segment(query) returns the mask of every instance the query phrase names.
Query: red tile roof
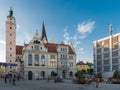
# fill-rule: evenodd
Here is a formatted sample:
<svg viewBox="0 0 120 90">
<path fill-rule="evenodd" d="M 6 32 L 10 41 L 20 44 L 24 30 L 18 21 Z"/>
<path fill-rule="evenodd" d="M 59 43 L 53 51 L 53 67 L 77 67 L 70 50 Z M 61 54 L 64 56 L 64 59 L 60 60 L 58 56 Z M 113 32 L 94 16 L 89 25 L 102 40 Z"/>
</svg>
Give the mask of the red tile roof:
<svg viewBox="0 0 120 90">
<path fill-rule="evenodd" d="M 75 54 L 73 50 L 70 45 L 68 45 L 61 43 L 63 44 L 50 43 L 46 43 L 45 46 L 48 50 L 48 52 L 57 53 L 58 44 L 60 46 L 68 46 L 69 48 L 69 54 Z M 16 45 L 16 54 L 18 55 L 22 55 L 22 51 L 23 47 L 24 46 Z"/>
<path fill-rule="evenodd" d="M 80 61 L 76 64 L 79 65 L 87 65 L 82 61 Z"/>
<path fill-rule="evenodd" d="M 57 46 L 59 45 L 52 43 L 46 43 L 45 46 L 48 50 L 48 52 L 58 53 L 57 52 Z"/>
<path fill-rule="evenodd" d="M 16 54 L 18 55 L 22 55 L 22 51 L 23 47 L 24 46 L 16 45 Z"/>
<path fill-rule="evenodd" d="M 46 43 L 45 46 L 48 50 L 48 52 L 57 53 L 57 49 L 58 45 L 61 46 L 68 46 L 69 48 L 69 54 L 75 54 L 72 48 L 70 48 L 72 47 L 68 45 L 61 43 L 63 44 L 50 43 Z"/>
</svg>

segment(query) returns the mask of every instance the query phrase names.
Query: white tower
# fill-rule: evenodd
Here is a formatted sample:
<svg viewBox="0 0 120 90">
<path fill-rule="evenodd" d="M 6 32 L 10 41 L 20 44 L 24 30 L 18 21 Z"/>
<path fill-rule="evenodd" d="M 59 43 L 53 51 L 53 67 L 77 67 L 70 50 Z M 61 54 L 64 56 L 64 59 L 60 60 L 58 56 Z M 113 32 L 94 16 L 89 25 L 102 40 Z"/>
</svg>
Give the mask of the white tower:
<svg viewBox="0 0 120 90">
<path fill-rule="evenodd" d="M 9 15 L 7 16 L 6 23 L 6 62 L 9 63 L 15 63 L 16 57 L 16 21 L 13 15 L 13 11 L 11 7 L 10 6 Z"/>
</svg>

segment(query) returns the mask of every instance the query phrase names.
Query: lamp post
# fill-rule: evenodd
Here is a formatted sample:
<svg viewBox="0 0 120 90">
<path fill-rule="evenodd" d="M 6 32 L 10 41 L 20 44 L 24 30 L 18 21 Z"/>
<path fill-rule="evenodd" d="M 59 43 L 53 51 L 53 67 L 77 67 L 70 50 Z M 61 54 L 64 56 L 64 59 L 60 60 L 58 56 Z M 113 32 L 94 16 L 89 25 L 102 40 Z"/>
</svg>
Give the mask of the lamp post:
<svg viewBox="0 0 120 90">
<path fill-rule="evenodd" d="M 58 75 L 58 63 L 59 65 L 58 61 L 59 63 L 58 56 L 58 52 L 57 55 L 57 77 Z"/>
</svg>

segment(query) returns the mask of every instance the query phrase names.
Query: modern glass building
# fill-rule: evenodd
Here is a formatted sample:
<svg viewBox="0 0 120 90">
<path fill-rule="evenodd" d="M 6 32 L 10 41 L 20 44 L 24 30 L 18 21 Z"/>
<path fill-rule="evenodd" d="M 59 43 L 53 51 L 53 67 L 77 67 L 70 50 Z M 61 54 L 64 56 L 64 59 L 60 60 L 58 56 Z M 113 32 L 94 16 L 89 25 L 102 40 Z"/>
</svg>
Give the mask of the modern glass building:
<svg viewBox="0 0 120 90">
<path fill-rule="evenodd" d="M 110 77 L 112 76 L 114 71 L 120 69 L 120 33 L 119 33 L 112 35 L 112 24 L 110 27 L 110 36 L 97 40 L 96 39 L 93 43 L 93 48 L 94 64 L 94 69 L 95 73 L 97 73 L 101 72 L 103 75 L 103 77 Z"/>
</svg>

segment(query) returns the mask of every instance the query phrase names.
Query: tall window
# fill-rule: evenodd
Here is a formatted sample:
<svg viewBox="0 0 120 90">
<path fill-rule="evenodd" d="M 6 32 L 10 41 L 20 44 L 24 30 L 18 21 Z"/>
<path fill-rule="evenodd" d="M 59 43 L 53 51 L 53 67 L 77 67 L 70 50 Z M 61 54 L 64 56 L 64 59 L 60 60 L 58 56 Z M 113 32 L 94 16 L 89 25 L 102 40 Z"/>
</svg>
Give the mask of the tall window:
<svg viewBox="0 0 120 90">
<path fill-rule="evenodd" d="M 51 59 L 55 59 L 55 55 L 51 55 Z"/>
<path fill-rule="evenodd" d="M 68 63 L 70 64 L 70 67 L 73 67 L 73 62 Z"/>
<path fill-rule="evenodd" d="M 28 56 L 28 65 L 31 66 L 32 66 L 32 55 L 30 53 Z"/>
<path fill-rule="evenodd" d="M 69 56 L 69 59 L 72 60 L 73 60 L 73 56 Z"/>
<path fill-rule="evenodd" d="M 34 65 L 37 66 L 39 66 L 39 55 L 35 55 L 35 61 Z"/>
<path fill-rule="evenodd" d="M 43 54 L 41 57 L 41 66 L 45 66 L 45 56 Z"/>
<path fill-rule="evenodd" d="M 38 45 L 34 45 L 34 48 L 35 50 L 39 50 L 39 46 Z"/>
<path fill-rule="evenodd" d="M 50 66 L 55 66 L 55 61 L 50 61 Z"/>
<path fill-rule="evenodd" d="M 61 59 L 67 59 L 67 55 L 61 55 Z"/>
</svg>

